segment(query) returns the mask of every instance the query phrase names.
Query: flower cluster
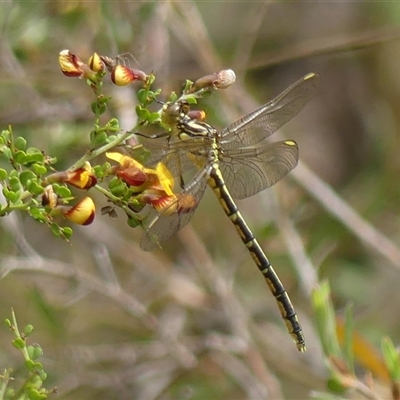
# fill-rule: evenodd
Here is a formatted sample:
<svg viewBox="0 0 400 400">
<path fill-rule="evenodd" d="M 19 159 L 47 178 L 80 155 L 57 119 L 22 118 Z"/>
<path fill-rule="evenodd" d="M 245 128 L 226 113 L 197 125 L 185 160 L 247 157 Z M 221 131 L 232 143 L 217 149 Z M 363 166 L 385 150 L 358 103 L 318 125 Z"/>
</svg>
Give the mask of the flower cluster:
<svg viewBox="0 0 400 400">
<path fill-rule="evenodd" d="M 146 162 L 139 157 L 126 154 L 126 150 L 132 148 L 133 132 L 143 136 L 147 136 L 135 131 L 147 126 L 161 128 L 166 132 L 147 137 L 167 137 L 178 131 L 177 123 L 182 114 L 195 121 L 204 121 L 205 113 L 200 110 L 191 110 L 189 106 L 212 91 L 225 88 L 234 82 L 235 74 L 230 69 L 207 75 L 192 82 L 187 80 L 179 97 L 173 92 L 164 103 L 159 99 L 161 89 L 151 90 L 155 77 L 138 69 L 131 68 L 126 57 L 120 56 L 113 58 L 95 53 L 85 62 L 70 50 L 64 50 L 59 53 L 58 61 L 62 72 L 67 77 L 80 78 L 92 88 L 95 95 L 91 108 L 94 115 L 93 128 L 89 135 L 90 149 L 68 169 L 63 171 L 55 170 L 56 159 L 45 155 L 40 149 L 29 147 L 23 137 L 14 137 L 11 128 L 0 133 L 0 157 L 10 163 L 10 170 L 0 168 L 0 184 L 5 202 L 0 203 L 0 217 L 14 210 L 26 211 L 35 219 L 50 226 L 54 234 L 68 239 L 73 231 L 69 228 L 57 224 L 57 218 L 61 216 L 76 224 L 89 225 L 95 218 L 95 205 L 91 197 L 86 195 L 77 199 L 70 190 L 87 190 L 94 188 L 102 192 L 113 205 L 101 209 L 111 216 L 115 215 L 115 207 L 120 208 L 128 215 L 128 222 L 134 220 L 141 221 L 139 214 L 147 205 L 163 215 L 191 212 L 197 206 L 198 200 L 189 193 L 176 191 L 174 178 L 167 165 L 161 162 L 150 168 L 146 167 Z M 104 79 L 108 74 L 115 85 L 124 86 L 138 81 L 141 85 L 137 93 L 137 107 L 138 123 L 134 129 L 122 130 L 116 117 L 104 121 L 104 115 L 111 98 L 102 93 Z M 104 153 L 112 163 L 93 164 L 93 160 Z M 100 186 L 104 181 L 108 181 L 108 187 Z"/>
<path fill-rule="evenodd" d="M 143 71 L 130 68 L 120 64 L 115 60 L 109 57 L 100 55 L 95 52 L 91 57 L 86 65 L 79 57 L 67 50 L 62 50 L 59 55 L 59 63 L 62 71 L 66 76 L 83 78 L 95 83 L 108 71 L 111 75 L 112 82 L 118 86 L 124 86 L 133 82 L 138 81 L 147 82 L 148 76 Z"/>
<path fill-rule="evenodd" d="M 85 197 L 73 206 L 65 205 L 62 203 L 63 197 L 58 195 L 55 190 L 55 184 L 67 184 L 75 187 L 79 189 L 89 189 L 97 184 L 97 179 L 93 171 L 89 162 L 86 162 L 84 166 L 72 171 L 66 171 L 56 172 L 46 177 L 44 183 L 48 183 L 42 196 L 42 205 L 48 208 L 53 215 L 63 214 L 65 218 L 79 225 L 88 225 L 93 222 L 95 215 L 95 205 L 93 201 L 90 197 Z"/>
<path fill-rule="evenodd" d="M 130 188 L 135 199 L 139 204 L 144 205 L 149 204 L 159 212 L 164 212 L 168 215 L 176 212 L 183 213 L 188 211 L 197 205 L 196 199 L 189 194 L 176 194 L 173 192 L 174 184 L 174 179 L 171 173 L 163 163 L 158 163 L 154 169 L 144 167 L 141 163 L 130 157 L 117 152 L 109 152 L 106 156 L 120 164 L 112 169 L 112 173 L 114 174 Z"/>
</svg>

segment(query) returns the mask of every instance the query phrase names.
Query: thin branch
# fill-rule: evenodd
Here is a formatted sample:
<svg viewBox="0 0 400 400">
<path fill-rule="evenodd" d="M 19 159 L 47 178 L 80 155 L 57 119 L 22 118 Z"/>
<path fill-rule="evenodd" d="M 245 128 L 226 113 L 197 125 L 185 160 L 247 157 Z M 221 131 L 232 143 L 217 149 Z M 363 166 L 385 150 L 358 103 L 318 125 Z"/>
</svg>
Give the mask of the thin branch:
<svg viewBox="0 0 400 400">
<path fill-rule="evenodd" d="M 328 185 L 314 173 L 303 163 L 299 162 L 298 166 L 292 171 L 291 176 L 295 178 L 326 210 L 336 218 L 350 231 L 363 242 L 375 251 L 391 262 L 393 266 L 400 269 L 400 249 L 387 237 L 370 223 L 364 219 L 345 201 Z"/>
<path fill-rule="evenodd" d="M 345 52 L 358 50 L 395 40 L 400 39 L 400 29 L 397 25 L 396 27 L 386 27 L 359 33 L 353 35 L 339 36 L 335 38 L 330 37 L 310 40 L 310 41 L 292 46 L 293 47 L 286 46 L 281 50 L 270 52 L 265 52 L 261 55 L 254 58 L 248 65 L 249 69 L 266 68 L 281 64 L 315 56 L 328 55 Z"/>
<path fill-rule="evenodd" d="M 293 223 L 277 200 L 273 207 L 278 211 L 275 214 L 277 218 L 277 224 L 283 237 L 290 256 L 292 260 L 292 263 L 295 267 L 298 279 L 305 295 L 310 299 L 312 290 L 318 283 L 318 278 L 315 267 L 307 255 L 300 235 Z"/>
<path fill-rule="evenodd" d="M 233 64 L 238 71 L 246 71 L 250 60 L 254 45 L 258 37 L 259 31 L 265 16 L 271 3 L 270 1 L 264 1 L 253 5 L 248 9 L 248 13 L 244 19 L 241 31 L 238 37 L 238 41 L 233 59 Z M 244 73 L 237 76 L 236 84 L 240 83 L 243 84 L 245 74 Z"/>
<path fill-rule="evenodd" d="M 131 295 L 119 288 L 116 288 L 114 284 L 109 284 L 92 275 L 72 266 L 69 264 L 49 259 L 35 259 L 23 257 L 3 257 L 0 269 L 0 279 L 3 279 L 8 273 L 16 271 L 33 271 L 66 278 L 73 278 L 88 289 L 100 294 L 106 296 L 115 302 L 119 307 L 135 317 L 140 319 L 148 328 L 159 333 L 161 339 L 168 347 L 171 355 L 175 358 L 186 368 L 193 368 L 197 363 L 196 357 L 178 341 L 165 336 L 160 328 L 158 319 L 154 314 L 150 313 L 144 305 Z"/>
<path fill-rule="evenodd" d="M 247 398 L 256 400 L 267 399 L 270 397 L 266 387 L 260 382 L 243 362 L 243 361 L 229 353 L 215 352 L 211 354 L 211 358 L 229 375 L 230 375 L 247 394 Z M 274 397 L 275 400 L 283 397 Z"/>
</svg>

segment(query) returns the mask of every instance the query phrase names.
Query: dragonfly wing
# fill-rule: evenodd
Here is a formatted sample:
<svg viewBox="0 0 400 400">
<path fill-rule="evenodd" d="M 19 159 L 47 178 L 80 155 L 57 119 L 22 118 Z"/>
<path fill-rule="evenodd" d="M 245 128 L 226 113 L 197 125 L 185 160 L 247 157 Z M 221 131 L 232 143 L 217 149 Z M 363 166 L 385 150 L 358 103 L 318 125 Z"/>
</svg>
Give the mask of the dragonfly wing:
<svg viewBox="0 0 400 400">
<path fill-rule="evenodd" d="M 207 155 L 210 147 L 208 140 L 188 139 L 183 141 L 181 140 L 174 142 L 164 144 L 154 143 L 147 141 L 144 144 L 145 148 L 150 152 L 150 157 L 145 163 L 147 167 L 153 168 L 160 162 L 165 165 L 174 177 L 180 176 L 194 168 L 196 164 L 198 169 L 204 166 L 208 161 Z"/>
<path fill-rule="evenodd" d="M 254 145 L 258 143 L 271 135 L 287 122 L 299 113 L 303 108 L 316 93 L 318 88 L 319 80 L 319 75 L 314 73 L 310 73 L 296 82 L 270 102 L 238 120 L 220 132 L 221 144 L 227 149 Z"/>
<path fill-rule="evenodd" d="M 168 239 L 185 226 L 189 222 L 195 211 L 204 193 L 207 184 L 206 173 L 206 169 L 204 169 L 195 176 L 195 177 L 184 190 L 177 195 L 177 200 L 160 212 L 153 209 L 151 214 L 147 219 L 149 222 L 145 230 L 145 234 L 140 243 L 141 250 L 150 251 L 161 247 L 162 243 Z M 191 206 L 184 206 L 182 202 Z"/>
<path fill-rule="evenodd" d="M 222 173 L 229 191 L 234 198 L 241 199 L 251 196 L 267 188 L 272 186 L 281 179 L 297 165 L 299 153 L 298 146 L 294 141 L 288 140 L 251 148 L 239 149 L 231 150 L 224 153 L 220 167 Z"/>
</svg>

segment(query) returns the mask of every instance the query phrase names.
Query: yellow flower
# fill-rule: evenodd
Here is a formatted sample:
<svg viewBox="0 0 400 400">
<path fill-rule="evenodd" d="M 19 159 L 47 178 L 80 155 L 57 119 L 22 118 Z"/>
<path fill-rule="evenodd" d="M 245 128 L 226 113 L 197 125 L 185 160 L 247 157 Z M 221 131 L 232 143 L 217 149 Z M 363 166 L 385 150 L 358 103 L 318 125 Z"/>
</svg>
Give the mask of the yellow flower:
<svg viewBox="0 0 400 400">
<path fill-rule="evenodd" d="M 63 213 L 65 218 L 76 224 L 83 225 L 88 225 L 94 221 L 95 215 L 95 205 L 93 201 L 90 197 L 86 197 L 80 201 L 74 206 L 67 211 Z"/>
<path fill-rule="evenodd" d="M 112 82 L 118 86 L 124 86 L 138 80 L 141 81 L 146 81 L 148 77 L 143 71 L 129 68 L 125 66 L 121 65 L 116 65 L 111 72 L 111 78 Z"/>
<path fill-rule="evenodd" d="M 83 167 L 79 168 L 74 171 L 67 171 L 67 180 L 63 181 L 74 186 L 81 189 L 88 189 L 92 187 L 97 184 L 97 179 L 93 173 L 89 162 L 86 162 Z"/>
<path fill-rule="evenodd" d="M 84 64 L 79 58 L 68 50 L 64 50 L 59 53 L 59 63 L 62 71 L 66 76 L 71 77 L 81 77 L 84 72 L 82 68 Z"/>
<path fill-rule="evenodd" d="M 147 168 L 137 161 L 130 157 L 115 152 L 106 153 L 107 157 L 118 162 L 121 165 L 115 169 L 115 174 L 128 185 L 136 189 L 136 197 L 140 202 L 150 205 L 160 212 L 167 212 L 167 214 L 171 214 L 175 212 L 184 213 L 193 209 L 197 204 L 197 200 L 191 195 L 186 193 L 182 194 L 176 194 L 173 192 L 174 184 L 174 179 L 168 168 L 162 163 L 158 163 L 155 169 Z"/>
<path fill-rule="evenodd" d="M 98 53 L 94 53 L 90 58 L 88 64 L 91 70 L 95 72 L 104 72 L 106 69 L 106 65 L 102 58 Z"/>
<path fill-rule="evenodd" d="M 154 185 L 158 185 L 159 183 L 158 175 L 156 170 L 144 167 L 141 163 L 130 157 L 117 152 L 107 152 L 106 156 L 111 159 L 118 162 L 120 165 L 115 170 L 115 174 L 123 181 L 128 185 L 135 188 L 137 192 L 141 192 L 145 189 Z"/>
<path fill-rule="evenodd" d="M 92 187 L 97 183 L 97 177 L 93 174 L 91 166 L 89 162 L 86 162 L 82 167 L 77 169 L 73 171 L 63 171 L 57 172 L 52 174 L 47 177 L 47 182 L 50 183 L 58 182 L 67 183 L 72 185 L 80 189 L 88 189 Z"/>
<path fill-rule="evenodd" d="M 61 70 L 63 74 L 69 77 L 79 77 L 79 78 L 83 77 L 91 81 L 96 81 L 96 72 L 90 69 L 88 65 L 82 62 L 79 57 L 72 53 L 68 50 L 64 50 L 59 53 L 59 63 Z"/>
</svg>

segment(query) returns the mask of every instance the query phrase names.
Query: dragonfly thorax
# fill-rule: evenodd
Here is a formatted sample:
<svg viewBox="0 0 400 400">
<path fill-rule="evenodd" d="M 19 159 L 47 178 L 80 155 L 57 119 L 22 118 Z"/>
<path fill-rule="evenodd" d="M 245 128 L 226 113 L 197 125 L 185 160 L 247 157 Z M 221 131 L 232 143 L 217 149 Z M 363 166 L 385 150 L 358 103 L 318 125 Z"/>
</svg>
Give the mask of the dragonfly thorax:
<svg viewBox="0 0 400 400">
<path fill-rule="evenodd" d="M 218 131 L 206 122 L 194 120 L 186 115 L 179 119 L 177 125 L 179 133 L 178 135 L 179 139 L 184 140 L 188 138 L 202 138 L 206 137 L 211 138 L 215 137 Z"/>
</svg>

